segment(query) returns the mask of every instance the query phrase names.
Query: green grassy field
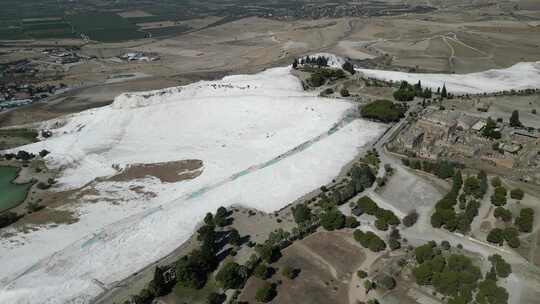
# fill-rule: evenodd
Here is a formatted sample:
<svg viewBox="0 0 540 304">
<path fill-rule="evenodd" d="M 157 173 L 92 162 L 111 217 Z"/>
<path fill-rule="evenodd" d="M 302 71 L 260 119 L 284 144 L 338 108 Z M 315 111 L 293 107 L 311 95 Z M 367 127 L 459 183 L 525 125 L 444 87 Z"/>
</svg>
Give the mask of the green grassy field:
<svg viewBox="0 0 540 304">
<path fill-rule="evenodd" d="M 154 37 L 165 37 L 179 34 L 189 29 L 182 26 L 174 26 L 157 29 L 141 30 L 138 24 L 148 22 L 171 21 L 180 21 L 211 16 L 227 17 L 222 20 L 234 20 L 248 16 L 264 16 L 277 11 L 300 9 L 306 0 L 270 0 L 263 3 L 253 0 L 229 0 L 225 1 L 211 0 L 157 0 L 153 3 L 148 1 L 140 1 L 118 0 L 114 1 L 100 0 L 0 0 L 0 40 L 34 39 L 79 37 L 83 34 L 89 36 L 91 40 L 105 42 L 116 42 L 144 38 L 150 34 Z M 129 14 L 119 15 L 130 11 L 142 11 L 147 14 L 129 16 Z M 338 0 L 339 3 L 346 0 Z"/>
<path fill-rule="evenodd" d="M 37 142 L 37 138 L 38 134 L 36 131 L 27 129 L 7 129 L 5 130 L 0 130 L 0 150 L 9 149 L 28 144 L 32 143 Z"/>
</svg>

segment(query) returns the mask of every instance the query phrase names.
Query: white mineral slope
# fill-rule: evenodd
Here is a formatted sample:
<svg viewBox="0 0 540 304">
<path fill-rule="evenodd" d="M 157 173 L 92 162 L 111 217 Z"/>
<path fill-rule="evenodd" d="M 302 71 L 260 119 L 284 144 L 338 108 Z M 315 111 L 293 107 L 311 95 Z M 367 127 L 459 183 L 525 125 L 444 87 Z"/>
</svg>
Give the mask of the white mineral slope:
<svg viewBox="0 0 540 304">
<path fill-rule="evenodd" d="M 54 137 L 22 148 L 34 152 L 45 149 L 53 152 L 46 158 L 50 166 L 63 169 L 59 182 L 61 188 L 70 189 L 91 183 L 99 193 L 85 196 L 79 205 L 69 207 L 80 215 L 78 223 L 18 234 L 0 241 L 0 303 L 87 303 L 102 291 L 101 286 L 108 286 L 169 253 L 187 239 L 206 212 L 213 211 L 219 206 L 242 205 L 272 212 L 333 178 L 341 168 L 363 148 L 383 132 L 383 125 L 360 120 L 344 123 L 336 132 L 334 127 L 354 105 L 349 103 L 316 97 L 303 91 L 300 82 L 290 74 L 289 68 L 276 68 L 254 75 L 231 76 L 219 81 L 201 82 L 186 86 L 150 92 L 123 94 L 110 106 L 90 110 L 65 118 L 62 127 L 54 130 Z M 151 177 L 129 182 L 103 182 L 105 177 L 115 174 L 117 169 L 133 163 L 148 163 L 173 161 L 182 159 L 201 159 L 204 163 L 204 173 L 192 180 L 165 184 Z M 156 195 L 146 195 L 130 190 L 138 186 Z"/>
<path fill-rule="evenodd" d="M 409 73 L 393 71 L 366 69 L 355 69 L 367 77 L 389 81 L 407 81 L 412 84 L 421 81 L 423 86 L 435 89 L 441 88 L 445 85 L 449 92 L 456 94 L 474 94 L 500 92 L 507 90 L 518 90 L 525 89 L 540 88 L 540 62 L 522 62 L 505 69 L 494 69 L 481 72 L 466 74 L 440 74 L 418 73 Z"/>
</svg>

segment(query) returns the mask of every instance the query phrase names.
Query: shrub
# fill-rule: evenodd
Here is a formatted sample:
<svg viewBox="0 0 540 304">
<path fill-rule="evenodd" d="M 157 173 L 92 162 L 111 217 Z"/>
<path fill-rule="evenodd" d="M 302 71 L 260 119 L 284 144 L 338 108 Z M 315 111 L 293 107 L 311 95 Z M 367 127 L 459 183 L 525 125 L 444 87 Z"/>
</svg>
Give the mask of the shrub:
<svg viewBox="0 0 540 304">
<path fill-rule="evenodd" d="M 226 299 L 227 298 L 225 294 L 213 292 L 209 294 L 206 301 L 207 304 L 223 304 Z"/>
<path fill-rule="evenodd" d="M 368 275 L 366 271 L 360 270 L 356 272 L 358 273 L 357 274 L 358 278 L 363 279 L 367 277 Z"/>
<path fill-rule="evenodd" d="M 375 234 L 373 232 L 369 231 L 365 233 L 360 230 L 354 230 L 356 231 L 353 233 L 354 239 L 360 243 L 362 247 L 367 248 L 374 252 L 378 252 L 383 250 L 386 249 L 386 243 L 380 238 Z"/>
<path fill-rule="evenodd" d="M 275 286 L 272 284 L 266 282 L 262 285 L 264 286 L 259 287 L 256 291 L 255 299 L 259 302 L 261 302 L 266 303 L 271 301 L 277 294 Z"/>
<path fill-rule="evenodd" d="M 293 279 L 298 275 L 298 270 L 290 267 L 288 266 L 284 266 L 281 272 L 283 276 L 287 277 L 287 278 L 292 280 Z"/>
<path fill-rule="evenodd" d="M 392 250 L 396 250 L 400 248 L 401 248 L 401 244 L 398 240 L 394 239 L 390 239 L 388 242 L 389 248 Z"/>
<path fill-rule="evenodd" d="M 441 247 L 445 250 L 449 250 L 451 247 L 450 243 L 447 241 L 445 240 L 441 242 Z"/>
<path fill-rule="evenodd" d="M 501 181 L 499 177 L 495 177 L 491 179 L 491 183 L 493 187 L 500 187 L 502 185 Z"/>
<path fill-rule="evenodd" d="M 259 278 L 264 279 L 271 277 L 272 273 L 272 269 L 267 266 L 267 265 L 260 263 L 255 268 L 253 272 L 254 275 Z"/>
<path fill-rule="evenodd" d="M 403 218 L 403 223 L 406 227 L 410 227 L 414 225 L 417 221 L 419 216 L 418 212 L 415 210 L 414 210 L 410 212 Z"/>
<path fill-rule="evenodd" d="M 381 277 L 376 280 L 376 282 L 377 286 L 382 288 L 384 289 L 391 290 L 395 288 L 396 284 L 396 282 L 394 278 L 388 275 L 382 275 Z"/>
<path fill-rule="evenodd" d="M 355 228 L 359 226 L 359 223 L 357 219 L 353 216 L 347 216 L 345 219 L 345 227 L 350 228 Z"/>
</svg>

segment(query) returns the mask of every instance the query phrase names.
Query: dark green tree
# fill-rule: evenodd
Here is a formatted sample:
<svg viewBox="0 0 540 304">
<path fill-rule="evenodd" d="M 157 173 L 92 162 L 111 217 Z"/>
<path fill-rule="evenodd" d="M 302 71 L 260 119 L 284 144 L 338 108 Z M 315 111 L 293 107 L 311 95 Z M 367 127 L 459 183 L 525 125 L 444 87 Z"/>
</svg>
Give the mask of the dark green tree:
<svg viewBox="0 0 540 304">
<path fill-rule="evenodd" d="M 297 224 L 300 224 L 311 220 L 312 218 L 312 214 L 310 208 L 308 207 L 304 204 L 300 204 L 292 208 L 293 214 L 294 219 Z"/>
<path fill-rule="evenodd" d="M 234 262 L 229 262 L 224 265 L 221 268 L 217 273 L 215 277 L 216 279 L 221 285 L 225 289 L 236 289 L 241 288 L 244 282 L 247 277 L 247 270 L 245 267 L 238 264 Z"/>
<path fill-rule="evenodd" d="M 445 86 L 445 84 L 444 84 L 442 89 L 441 92 L 441 97 L 443 98 L 447 98 L 448 96 L 447 90 Z"/>
<path fill-rule="evenodd" d="M 487 240 L 488 242 L 500 245 L 503 245 L 504 241 L 504 232 L 502 229 L 498 228 L 494 228 L 488 233 Z"/>
<path fill-rule="evenodd" d="M 509 120 L 510 126 L 515 127 L 521 127 L 522 125 L 519 118 L 519 112 L 516 110 L 514 110 L 511 115 L 510 119 Z"/>
<path fill-rule="evenodd" d="M 338 209 L 334 208 L 323 213 L 322 214 L 320 218 L 320 222 L 322 227 L 327 230 L 330 231 L 343 228 L 345 224 L 345 217 Z"/>
<path fill-rule="evenodd" d="M 493 255 L 488 258 L 489 260 L 492 264 L 496 271 L 498 277 L 505 278 L 509 276 L 512 272 L 511 265 L 506 262 L 499 254 L 494 254 L 496 255 Z"/>
</svg>

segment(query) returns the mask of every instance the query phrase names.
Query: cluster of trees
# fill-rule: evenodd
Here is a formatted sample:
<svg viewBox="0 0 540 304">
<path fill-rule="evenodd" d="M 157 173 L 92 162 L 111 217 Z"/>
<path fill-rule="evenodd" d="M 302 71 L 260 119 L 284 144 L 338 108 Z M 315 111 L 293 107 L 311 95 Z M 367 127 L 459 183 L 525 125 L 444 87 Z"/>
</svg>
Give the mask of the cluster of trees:
<svg viewBox="0 0 540 304">
<path fill-rule="evenodd" d="M 421 81 L 413 85 L 410 84 L 406 81 L 402 81 L 398 90 L 393 93 L 394 100 L 405 102 L 406 101 L 412 101 L 415 97 L 419 97 L 428 99 L 432 97 L 432 90 L 429 88 L 422 89 Z"/>
<path fill-rule="evenodd" d="M 225 207 L 219 207 L 215 215 L 208 213 L 204 219 L 204 225 L 199 228 L 197 232 L 197 240 L 201 243 L 200 248 L 194 250 L 189 254 L 179 259 L 176 264 L 176 272 L 177 282 L 184 287 L 199 289 L 205 285 L 209 274 L 215 270 L 219 263 L 217 256 L 219 249 L 218 242 L 221 240 L 216 231 L 216 227 L 223 227 L 231 224 L 230 214 Z M 229 232 L 229 242 L 237 244 L 241 241 L 237 230 Z"/>
<path fill-rule="evenodd" d="M 1 156 L 7 160 L 15 159 L 23 161 L 28 161 L 34 158 L 35 158 L 36 155 L 32 153 L 22 150 L 20 150 L 16 153 L 6 153 Z"/>
<path fill-rule="evenodd" d="M 345 203 L 357 194 L 372 186 L 376 179 L 373 171 L 370 166 L 364 163 L 355 164 L 347 174 L 347 178 L 344 179 L 330 189 L 326 188 L 325 186 L 321 187 L 322 193 L 317 197 L 311 201 L 317 201 L 317 204 L 323 209 L 327 210 Z"/>
<path fill-rule="evenodd" d="M 448 230 L 453 232 L 453 231 L 457 230 L 464 234 L 470 231 L 470 226 L 475 217 L 478 215 L 478 211 L 480 204 L 477 200 L 473 199 L 467 202 L 464 195 L 461 205 L 460 212 L 456 214 L 455 207 L 458 202 L 458 195 L 463 183 L 461 173 L 458 169 L 453 177 L 452 189 L 440 200 L 436 203 L 435 210 L 431 217 L 431 223 L 433 227 L 438 228 L 443 227 Z"/>
<path fill-rule="evenodd" d="M 382 187 L 384 187 L 387 183 L 389 179 L 394 173 L 394 168 L 389 164 L 385 164 L 384 167 L 384 175 L 381 177 L 377 177 L 376 181 L 379 188 Z"/>
<path fill-rule="evenodd" d="M 313 215 L 310 208 L 305 204 L 298 204 L 298 205 L 292 208 L 292 212 L 295 222 L 299 225 L 312 220 L 313 219 Z"/>
<path fill-rule="evenodd" d="M 353 235 L 355 240 L 360 243 L 361 246 L 370 250 L 374 252 L 378 252 L 386 249 L 386 243 L 379 237 L 374 233 L 370 231 L 364 232 L 358 229 L 354 231 Z"/>
<path fill-rule="evenodd" d="M 193 250 L 187 255 L 180 258 L 175 265 L 176 279 L 165 283 L 164 272 L 167 268 L 156 267 L 153 280 L 137 295 L 131 297 L 131 303 L 149 304 L 157 297 L 168 294 L 175 283 L 185 287 L 196 289 L 200 289 L 204 287 L 210 274 L 219 266 L 219 259 L 217 255 L 222 245 L 223 235 L 216 232 L 216 227 L 224 227 L 232 222 L 228 217 L 230 214 L 224 207 L 220 207 L 217 211 L 215 216 L 208 212 L 204 219 L 204 224 L 197 231 L 197 239 L 200 243 L 199 247 Z M 225 289 L 233 288 L 237 288 L 245 281 L 248 273 L 244 267 L 235 263 L 227 263 L 218 273 L 216 279 Z M 229 244 L 240 244 L 240 237 L 237 230 L 233 229 L 228 233 Z M 208 303 L 222 303 L 224 299 L 222 294 L 213 293 L 208 296 Z"/>
<path fill-rule="evenodd" d="M 14 212 L 8 211 L 7 211 L 0 214 L 0 228 L 2 228 L 6 227 L 19 220 L 22 216 Z"/>
<path fill-rule="evenodd" d="M 396 250 L 401 248 L 401 244 L 400 239 L 401 241 L 401 236 L 399 230 L 395 228 L 393 228 L 393 229 L 389 235 L 388 244 L 391 250 Z"/>
<path fill-rule="evenodd" d="M 492 269 L 491 271 L 495 273 L 497 277 L 504 278 L 508 277 L 512 272 L 511 265 L 504 260 L 499 254 L 494 254 L 488 258 L 492 265 Z"/>
<path fill-rule="evenodd" d="M 500 186 L 495 187 L 493 195 L 491 197 L 491 203 L 495 206 L 501 206 L 506 205 L 507 201 L 507 190 L 502 185 L 498 185 Z"/>
<path fill-rule="evenodd" d="M 371 119 L 383 122 L 392 122 L 399 121 L 403 117 L 406 111 L 406 107 L 404 105 L 396 104 L 389 100 L 377 100 L 367 104 L 361 108 L 361 116 L 368 119 Z"/>
<path fill-rule="evenodd" d="M 511 211 L 501 206 L 497 207 L 496 207 L 494 211 L 494 217 L 501 220 L 505 222 L 510 222 L 512 219 L 512 215 Z"/>
<path fill-rule="evenodd" d="M 465 180 L 463 188 L 463 194 L 468 195 L 475 197 L 477 199 L 482 199 L 487 191 L 488 187 L 487 177 L 485 171 L 480 171 L 477 176 L 468 176 Z"/>
<path fill-rule="evenodd" d="M 415 249 L 415 253 L 416 259 L 419 265 L 412 270 L 417 284 L 424 286 L 432 286 L 438 292 L 447 297 L 448 303 L 455 304 L 464 304 L 474 302 L 473 299 L 478 303 L 494 304 L 507 303 L 508 298 L 508 294 L 505 289 L 496 285 L 496 276 L 494 280 L 491 273 L 487 275 L 483 281 L 481 269 L 474 265 L 471 259 L 463 255 L 457 254 L 445 254 L 433 241 Z M 508 273 L 504 260 L 499 257 L 491 257 L 495 269 L 499 268 L 501 278 Z M 497 269 L 494 275 L 498 275 Z"/>
<path fill-rule="evenodd" d="M 531 208 L 522 208 L 519 215 L 515 220 L 515 224 L 518 228 L 520 232 L 528 233 L 532 231 L 534 222 L 534 210 Z"/>
<path fill-rule="evenodd" d="M 353 64 L 348 61 L 347 61 L 342 65 L 342 69 L 348 72 L 352 75 L 354 75 L 356 72 L 354 68 Z"/>
<path fill-rule="evenodd" d="M 232 223 L 232 219 L 228 217 L 230 214 L 225 207 L 219 207 L 216 212 L 215 216 L 211 213 L 207 213 L 204 219 L 204 221 L 205 225 L 210 226 L 224 227 L 229 225 Z"/>
<path fill-rule="evenodd" d="M 345 223 L 346 219 L 344 215 L 336 208 L 332 208 L 328 210 L 327 210 L 320 215 L 320 223 L 323 228 L 329 231 L 337 230 L 342 228 L 345 227 Z"/>
<path fill-rule="evenodd" d="M 372 166 L 378 170 L 380 164 L 380 160 L 378 152 L 376 149 L 370 149 L 372 150 L 368 150 L 362 159 L 363 162 Z"/>
<path fill-rule="evenodd" d="M 176 264 L 176 276 L 178 284 L 185 287 L 197 289 L 203 288 L 207 281 L 209 274 L 215 270 L 219 262 L 216 256 L 218 249 L 216 244 L 217 236 L 214 225 L 204 225 L 199 229 L 197 238 L 201 243 L 201 247 L 192 251 L 191 253 L 179 259 Z"/>
<path fill-rule="evenodd" d="M 319 87 L 326 83 L 328 79 L 329 80 L 336 80 L 341 79 L 346 77 L 345 72 L 340 69 L 319 68 L 317 69 L 310 69 L 311 76 L 308 80 L 309 84 L 314 87 Z"/>
<path fill-rule="evenodd" d="M 500 139 L 501 137 L 501 132 L 497 129 L 497 125 L 495 121 L 489 117 L 487 118 L 486 124 L 482 130 L 482 135 L 488 138 L 493 139 Z"/>
<path fill-rule="evenodd" d="M 510 226 L 503 229 L 499 228 L 494 228 L 487 234 L 487 241 L 491 243 L 497 244 L 502 246 L 505 241 L 511 248 L 518 248 L 520 245 L 519 232 L 527 233 L 532 231 L 534 220 L 534 210 L 531 208 L 522 208 L 519 215 L 514 222 L 515 227 Z M 494 212 L 494 217 L 505 222 L 510 222 L 512 219 L 512 212 L 504 207 L 498 206 Z"/>
<path fill-rule="evenodd" d="M 307 56 L 302 58 L 298 59 L 295 58 L 293 62 L 293 68 L 295 68 L 296 69 L 299 64 L 302 65 L 311 65 L 321 67 L 327 67 L 328 65 L 328 58 L 324 56 L 317 56 L 315 57 Z"/>
<path fill-rule="evenodd" d="M 388 230 L 389 226 L 396 226 L 400 224 L 400 220 L 392 211 L 381 208 L 370 198 L 366 196 L 363 196 L 357 201 L 356 206 L 365 213 L 376 217 L 375 225 L 377 229 L 385 231 Z"/>
<path fill-rule="evenodd" d="M 520 245 L 519 234 L 518 230 L 514 227 L 507 227 L 503 229 L 499 228 L 495 228 L 490 231 L 487 236 L 487 240 L 488 242 L 502 246 L 504 244 L 505 240 L 509 246 L 513 248 L 518 248 Z"/>
<path fill-rule="evenodd" d="M 353 166 L 348 173 L 347 177 L 329 189 L 325 186 L 321 187 L 322 192 L 316 197 L 305 203 L 296 206 L 292 208 L 293 217 L 298 226 L 293 229 L 295 237 L 301 238 L 313 232 L 319 225 L 328 230 L 340 229 L 345 227 L 354 228 L 358 226 L 358 221 L 353 217 L 345 217 L 336 207 L 343 204 L 366 188 L 371 187 L 375 180 L 375 176 L 370 166 L 364 163 L 360 163 Z M 319 213 L 316 217 L 308 205 L 316 201 L 317 206 L 321 208 L 323 212 Z"/>
<path fill-rule="evenodd" d="M 222 266 L 215 276 L 216 281 L 220 284 L 223 289 L 237 289 L 242 288 L 245 282 L 249 276 L 249 271 L 247 267 L 234 262 L 228 262 Z"/>
<path fill-rule="evenodd" d="M 402 161 L 403 164 L 411 168 L 417 170 L 421 170 L 433 174 L 442 179 L 446 179 L 454 176 L 454 173 L 457 169 L 465 167 L 461 164 L 456 162 L 442 160 L 435 162 L 427 160 L 421 160 L 410 158 L 403 158 Z"/>
</svg>

